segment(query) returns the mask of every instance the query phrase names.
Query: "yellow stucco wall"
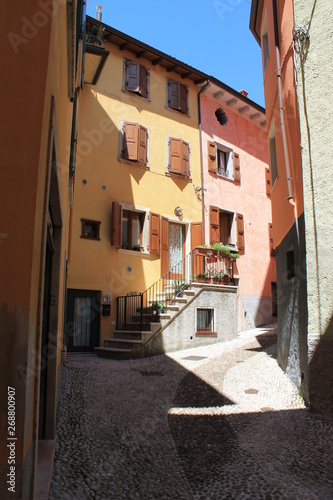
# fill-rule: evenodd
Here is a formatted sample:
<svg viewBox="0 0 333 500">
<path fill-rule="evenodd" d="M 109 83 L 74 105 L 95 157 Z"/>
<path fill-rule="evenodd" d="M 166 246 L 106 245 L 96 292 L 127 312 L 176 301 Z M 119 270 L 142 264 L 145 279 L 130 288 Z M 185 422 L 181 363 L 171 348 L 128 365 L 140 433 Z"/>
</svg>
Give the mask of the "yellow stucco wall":
<svg viewBox="0 0 333 500">
<path fill-rule="evenodd" d="M 160 256 L 117 249 L 111 246 L 111 224 L 112 202 L 126 203 L 137 209 L 142 207 L 185 224 L 187 232 L 186 253 L 190 252 L 190 234 L 188 223 L 202 220 L 201 202 L 195 195 L 194 184 L 201 184 L 197 99 L 198 87 L 191 82 L 150 63 L 142 58 L 138 61 L 150 70 L 150 100 L 122 91 L 124 57 L 137 62 L 135 55 L 106 42 L 105 47 L 110 53 L 106 65 L 96 86 L 86 85 L 81 95 L 76 170 L 72 257 L 69 267 L 68 288 L 98 290 L 109 290 L 112 295 L 111 317 L 102 317 L 100 344 L 115 329 L 116 297 L 135 290 L 141 293 L 161 277 Z M 120 148 L 120 133 L 122 120 L 141 124 L 149 130 L 149 170 L 127 161 L 119 160 Z M 180 138 L 190 144 L 192 181 L 173 176 L 166 175 L 168 136 Z M 166 82 L 169 77 L 189 86 L 189 117 L 166 107 Z M 85 218 L 100 221 L 100 241 L 90 241 L 81 238 L 81 218 Z M 179 220 L 173 213 L 176 206 L 183 208 L 183 221 Z"/>
</svg>

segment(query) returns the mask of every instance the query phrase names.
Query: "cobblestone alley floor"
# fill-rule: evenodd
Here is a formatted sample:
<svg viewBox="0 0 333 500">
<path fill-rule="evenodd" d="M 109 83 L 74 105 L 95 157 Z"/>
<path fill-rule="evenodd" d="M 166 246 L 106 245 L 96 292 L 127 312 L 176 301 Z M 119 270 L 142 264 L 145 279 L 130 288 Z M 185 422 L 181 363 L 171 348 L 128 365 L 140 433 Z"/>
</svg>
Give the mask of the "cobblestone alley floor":
<svg viewBox="0 0 333 500">
<path fill-rule="evenodd" d="M 274 328 L 262 328 L 241 334 L 235 341 L 140 360 L 118 361 L 97 358 L 92 355 L 67 355 L 64 372 L 57 442 L 49 500 L 84 499 L 116 500 L 184 499 L 333 499 L 333 421 L 323 419 L 308 412 L 298 394 L 278 366 L 276 360 L 276 340 Z"/>
</svg>

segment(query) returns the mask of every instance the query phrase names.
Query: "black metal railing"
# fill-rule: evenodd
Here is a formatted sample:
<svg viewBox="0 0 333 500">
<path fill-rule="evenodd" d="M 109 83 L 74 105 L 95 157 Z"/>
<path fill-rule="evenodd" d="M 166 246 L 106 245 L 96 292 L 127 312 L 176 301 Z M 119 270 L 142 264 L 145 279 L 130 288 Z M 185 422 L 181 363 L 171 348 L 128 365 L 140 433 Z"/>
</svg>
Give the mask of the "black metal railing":
<svg viewBox="0 0 333 500">
<path fill-rule="evenodd" d="M 233 257 L 220 254 L 209 249 L 197 248 L 187 255 L 150 287 L 142 293 L 136 292 L 130 292 L 129 295 L 117 297 L 117 315 L 116 326 L 117 330 L 130 330 L 143 331 L 148 329 L 151 322 L 159 322 L 160 314 L 166 312 L 168 306 L 173 304 L 178 296 L 193 282 L 201 283 L 222 284 L 234 284 L 235 260 Z"/>
</svg>

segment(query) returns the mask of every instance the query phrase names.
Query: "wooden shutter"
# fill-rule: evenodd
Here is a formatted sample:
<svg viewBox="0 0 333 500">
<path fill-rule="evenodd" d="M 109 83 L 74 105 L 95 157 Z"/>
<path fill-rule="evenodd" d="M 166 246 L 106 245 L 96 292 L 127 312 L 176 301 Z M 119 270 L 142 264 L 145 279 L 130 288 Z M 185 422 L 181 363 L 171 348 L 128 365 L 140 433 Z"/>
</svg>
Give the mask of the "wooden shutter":
<svg viewBox="0 0 333 500">
<path fill-rule="evenodd" d="M 121 246 L 121 235 L 122 213 L 122 208 L 120 204 L 116 202 L 112 202 L 112 212 L 111 235 L 111 245 L 117 247 L 115 248 L 120 248 Z"/>
<path fill-rule="evenodd" d="M 150 212 L 150 220 L 149 229 L 150 227 L 149 236 L 149 250 L 151 254 L 161 255 L 160 254 L 160 215 L 155 213 Z"/>
<path fill-rule="evenodd" d="M 124 137 L 124 158 L 133 161 L 138 161 L 138 125 L 134 123 L 130 123 L 126 122 L 125 124 Z"/>
<path fill-rule="evenodd" d="M 216 159 L 216 146 L 214 142 L 208 142 L 208 170 L 215 173 L 217 172 Z"/>
<path fill-rule="evenodd" d="M 243 215 L 239 214 L 237 214 L 237 244 L 239 253 L 244 253 L 245 249 L 244 227 L 244 219 Z"/>
<path fill-rule="evenodd" d="M 140 65 L 141 64 L 129 61 L 126 64 L 126 81 L 125 86 L 126 90 L 128 90 L 134 92 L 138 92 L 140 88 Z"/>
<path fill-rule="evenodd" d="M 182 156 L 183 154 L 182 163 L 182 172 L 184 176 L 189 177 L 190 170 L 189 169 L 189 144 L 183 141 L 182 142 Z"/>
<path fill-rule="evenodd" d="M 169 268 L 169 221 L 166 217 L 162 217 L 161 224 L 161 276 L 163 276 L 168 272 Z"/>
<path fill-rule="evenodd" d="M 240 183 L 240 163 L 239 154 L 234 152 L 233 154 L 233 158 L 234 176 L 234 181 L 238 183 Z"/>
<path fill-rule="evenodd" d="M 195 247 L 203 243 L 202 225 L 201 221 L 197 223 L 191 223 L 191 250 L 194 250 Z M 192 254 L 191 271 L 191 275 L 196 275 L 204 273 L 204 257 Z"/>
<path fill-rule="evenodd" d="M 180 95 L 179 97 L 180 92 L 179 87 L 179 82 L 169 81 L 168 84 L 168 106 L 174 109 L 179 109 L 180 105 Z"/>
<path fill-rule="evenodd" d="M 183 154 L 182 149 L 182 140 L 173 138 L 170 138 L 169 153 L 170 172 L 180 174 L 182 173 L 182 158 Z"/>
<path fill-rule="evenodd" d="M 220 241 L 220 237 L 219 216 L 219 209 L 218 207 L 210 206 L 209 208 L 210 228 L 210 243 L 212 244 Z"/>
<path fill-rule="evenodd" d="M 271 182 L 270 173 L 269 169 L 266 168 L 265 170 L 266 186 L 266 194 L 269 195 L 270 195 L 271 191 Z"/>
<path fill-rule="evenodd" d="M 140 125 L 139 124 L 139 129 L 138 136 L 139 134 L 139 139 L 138 144 L 139 142 L 138 151 L 138 161 L 143 164 L 147 166 L 147 158 L 148 154 L 147 147 L 147 136 L 148 138 L 147 130 L 146 128 Z"/>
<path fill-rule="evenodd" d="M 187 114 L 187 88 L 185 85 L 181 84 L 179 84 L 179 94 L 180 92 L 179 99 L 179 107 L 180 111 L 186 114 Z"/>
<path fill-rule="evenodd" d="M 148 74 L 147 70 L 144 66 L 140 65 L 139 73 L 140 87 L 139 92 L 141 96 L 146 98 L 148 95 Z"/>
<path fill-rule="evenodd" d="M 275 252 L 273 238 L 273 226 L 270 222 L 268 225 L 269 237 L 269 243 L 270 255 L 274 257 L 275 256 Z"/>
</svg>

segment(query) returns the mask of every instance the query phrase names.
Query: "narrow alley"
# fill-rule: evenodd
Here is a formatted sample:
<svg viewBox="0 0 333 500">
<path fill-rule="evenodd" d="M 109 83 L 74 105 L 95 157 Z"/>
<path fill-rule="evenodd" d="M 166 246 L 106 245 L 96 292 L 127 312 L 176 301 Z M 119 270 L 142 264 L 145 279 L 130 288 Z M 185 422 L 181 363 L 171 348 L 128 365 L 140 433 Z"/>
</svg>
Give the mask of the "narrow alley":
<svg viewBox="0 0 333 500">
<path fill-rule="evenodd" d="M 64 371 L 57 442 L 50 493 L 50 500 L 64 499 L 145 499 L 329 499 L 333 498 L 333 441 L 332 422 L 310 413 L 304 406 L 303 401 L 276 362 L 276 331 L 273 326 L 244 332 L 232 341 L 144 359 L 121 361 L 102 359 L 89 354 L 67 355 Z"/>
</svg>

